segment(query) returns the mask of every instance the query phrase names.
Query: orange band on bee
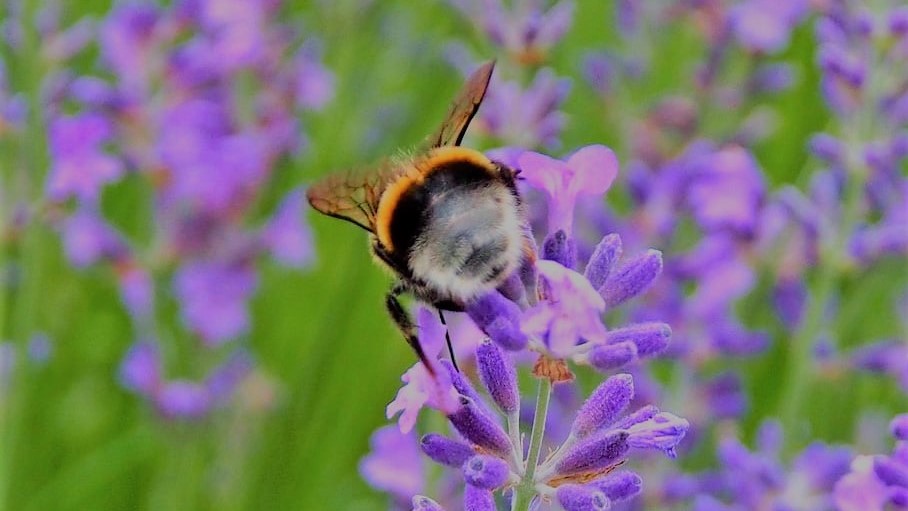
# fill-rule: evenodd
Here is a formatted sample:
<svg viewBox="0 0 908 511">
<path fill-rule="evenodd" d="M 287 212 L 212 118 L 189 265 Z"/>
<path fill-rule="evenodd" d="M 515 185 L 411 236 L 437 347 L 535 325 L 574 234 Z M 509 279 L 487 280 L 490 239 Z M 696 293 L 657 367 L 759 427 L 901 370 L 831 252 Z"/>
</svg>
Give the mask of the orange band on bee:
<svg viewBox="0 0 908 511">
<path fill-rule="evenodd" d="M 404 194 L 414 186 L 422 184 L 426 177 L 436 170 L 456 162 L 466 162 L 482 168 L 488 169 L 490 173 L 494 172 L 494 167 L 490 160 L 480 152 L 473 149 L 457 146 L 446 146 L 433 149 L 423 156 L 418 157 L 408 165 L 407 169 L 389 185 L 382 194 L 375 220 L 375 230 L 380 243 L 389 251 L 393 251 L 394 247 L 391 238 L 391 230 L 390 226 L 396 206 Z"/>
</svg>

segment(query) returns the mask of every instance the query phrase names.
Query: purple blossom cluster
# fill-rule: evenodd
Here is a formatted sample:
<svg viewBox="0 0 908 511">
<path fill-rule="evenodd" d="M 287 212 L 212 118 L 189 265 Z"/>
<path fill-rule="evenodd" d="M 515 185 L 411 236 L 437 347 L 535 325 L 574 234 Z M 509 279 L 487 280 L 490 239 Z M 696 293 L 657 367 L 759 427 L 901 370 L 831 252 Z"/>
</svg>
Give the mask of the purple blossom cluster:
<svg viewBox="0 0 908 511">
<path fill-rule="evenodd" d="M 693 420 L 681 452 L 714 448 L 719 469 L 689 474 L 640 458 L 643 499 L 621 499 L 588 488 L 576 499 L 537 479 L 541 508 L 554 502 L 566 509 L 642 509 L 652 505 L 709 510 L 780 509 L 842 509 L 835 487 L 846 478 L 854 449 L 820 442 L 783 445 L 782 427 L 804 429 L 797 414 L 804 404 L 805 380 L 841 381 L 842 371 L 862 370 L 892 375 L 903 387 L 906 373 L 905 340 L 897 336 L 840 352 L 843 341 L 828 326 L 844 297 L 836 290 L 845 279 L 874 272 L 890 258 L 905 258 L 906 206 L 904 95 L 907 12 L 899 6 L 862 8 L 848 2 L 696 1 L 670 5 L 631 1 L 616 3 L 619 33 L 627 50 L 587 54 L 582 72 L 615 115 L 628 158 L 626 178 L 616 181 L 618 158 L 603 146 L 586 146 L 562 161 L 521 148 L 555 145 L 566 117 L 557 111 L 568 90 L 520 98 L 518 85 L 494 82 L 477 130 L 508 146 L 489 155 L 519 169 L 540 258 L 518 272 L 507 285 L 473 305 L 467 314 L 491 341 L 469 355 L 492 406 L 459 374 L 440 364 L 441 384 L 409 372 L 405 387 L 388 409 L 389 417 L 401 412 L 402 434 L 393 434 L 424 472 L 426 464 L 416 456 L 415 411 L 426 404 L 449 418 L 455 436 L 427 435 L 418 446 L 432 459 L 462 472 L 435 485 L 416 476 L 405 490 L 377 477 L 369 466 L 388 466 L 378 449 L 363 462 L 363 474 L 376 486 L 393 492 L 404 509 L 453 509 L 461 498 L 465 509 L 495 509 L 488 490 L 496 490 L 497 502 L 518 502 L 531 450 L 512 435 L 510 412 L 499 401 L 500 385 L 487 375 L 511 374 L 479 356 L 481 350 L 504 349 L 520 368 L 526 349 L 573 366 L 588 365 L 606 374 L 621 368 L 631 373 L 637 401 L 666 403 Z M 809 24 L 815 27 L 823 97 L 834 116 L 826 132 L 811 137 L 803 184 L 773 188 L 756 149 L 773 135 L 775 114 L 764 100 L 796 86 L 803 74 L 781 58 L 795 34 Z M 543 65 L 551 49 L 552 27 L 569 21 L 563 2 L 552 6 L 548 16 L 537 2 L 527 12 L 495 1 L 482 5 L 497 14 L 480 23 L 478 3 L 454 2 L 526 77 L 554 77 Z M 690 74 L 689 95 L 671 92 L 638 113 L 626 92 L 650 75 L 652 29 L 679 23 L 693 26 L 707 49 Z M 742 372 L 721 368 L 765 356 L 776 340 L 793 353 L 780 374 L 786 385 L 775 413 L 782 422 L 765 421 L 753 452 L 731 434 L 750 407 Z M 879 509 L 901 505 L 901 482 L 887 466 L 874 488 L 881 504 L 847 509 Z M 547 422 L 551 457 L 562 455 L 574 428 L 550 416 Z M 670 379 L 655 378 L 637 361 L 665 352 L 676 364 Z M 551 407 L 576 420 L 577 396 L 556 385 Z M 743 311 L 757 300 L 771 305 L 774 320 L 754 329 Z M 604 207 L 601 196 L 614 183 L 630 205 Z M 519 406 L 518 420 L 533 424 L 535 407 Z M 533 372 L 557 378 L 558 371 L 536 360 Z M 628 327 L 606 328 L 602 316 L 629 321 Z M 439 498 L 405 498 L 429 486 Z M 470 60 L 456 44 L 450 51 L 456 63 Z M 495 102 L 496 94 L 511 97 L 513 105 Z M 517 120 L 514 134 L 505 128 L 507 118 Z M 440 354 L 441 336 L 427 342 Z M 534 26 L 524 12 L 540 13 Z"/>
<path fill-rule="evenodd" d="M 332 75 L 320 64 L 316 40 L 302 41 L 302 35 L 279 19 L 280 2 L 207 0 L 178 2 L 166 7 L 135 1 L 117 5 L 108 15 L 92 24 L 74 53 L 97 43 L 100 54 L 93 73 L 78 76 L 62 70 L 49 74 L 46 110 L 51 160 L 44 190 L 52 221 L 59 231 L 67 257 L 75 267 L 106 266 L 114 271 L 124 304 L 140 338 L 123 360 L 123 385 L 150 400 L 165 417 L 197 418 L 224 401 L 253 366 L 248 355 L 234 344 L 248 333 L 250 325 L 248 303 L 258 287 L 256 261 L 266 256 L 293 269 L 303 267 L 313 259 L 311 235 L 303 220 L 302 191 L 291 189 L 265 217 L 257 212 L 283 161 L 306 147 L 298 116 L 303 111 L 321 108 L 332 96 Z M 200 381 L 166 378 L 159 314 L 171 296 L 176 301 L 183 324 L 220 363 Z M 138 183 L 151 193 L 150 203 L 134 207 L 143 225 L 129 228 L 112 224 L 105 214 L 105 197 L 111 190 Z M 55 19 L 54 3 L 46 16 Z"/>
<path fill-rule="evenodd" d="M 459 498 L 464 509 L 493 510 L 497 493 L 517 506 L 537 502 L 557 502 L 567 510 L 608 509 L 612 504 L 630 499 L 641 491 L 642 479 L 632 471 L 615 470 L 629 458 L 631 449 L 656 449 L 674 457 L 674 450 L 689 428 L 687 421 L 648 404 L 628 413 L 636 396 L 632 374 L 613 374 L 596 387 L 582 406 L 567 406 L 556 397 L 574 386 L 573 367 L 587 365 L 608 375 L 666 351 L 672 331 L 665 323 L 646 322 L 609 330 L 602 321 L 604 313 L 647 291 L 662 270 L 661 253 L 652 250 L 623 261 L 621 239 L 617 235 L 605 236 L 580 274 L 573 231 L 575 206 L 582 195 L 602 196 L 619 172 L 616 157 L 607 147 L 595 145 L 581 148 L 563 162 L 532 151 L 508 150 L 501 154 L 517 159 L 525 187 L 545 193 L 549 216 L 536 260 L 529 260 L 501 288 L 467 306 L 466 315 L 474 326 L 456 330 L 460 372 L 448 360 L 436 360 L 444 345 L 444 328 L 426 308 L 418 314 L 420 338 L 431 367 L 417 363 L 402 376 L 405 384 L 387 408 L 388 418 L 398 416 L 399 432 L 381 428 L 373 439 L 373 453 L 362 461 L 361 472 L 374 486 L 393 493 L 403 508 L 412 496 L 412 509 L 454 509 Z M 412 434 L 423 406 L 442 413 L 451 426 L 451 436 L 431 432 L 418 439 L 419 450 L 435 462 L 461 471 L 435 488 L 437 501 L 417 494 L 428 491 L 424 461 L 414 455 L 417 438 Z M 524 407 L 517 378 L 520 367 L 530 364 L 541 388 L 535 406 Z M 548 406 L 554 384 L 557 405 L 560 413 L 550 413 Z M 485 392 L 481 395 L 466 375 L 474 372 Z M 529 444 L 525 443 L 523 426 L 532 426 Z M 394 476 L 386 471 L 395 465 Z"/>
<path fill-rule="evenodd" d="M 891 455 L 863 455 L 855 457 L 851 463 L 849 472 L 836 483 L 833 494 L 838 511 L 881 511 L 887 509 L 908 509 L 908 414 L 902 414 L 895 417 L 890 424 L 890 432 L 897 442 Z"/>
</svg>

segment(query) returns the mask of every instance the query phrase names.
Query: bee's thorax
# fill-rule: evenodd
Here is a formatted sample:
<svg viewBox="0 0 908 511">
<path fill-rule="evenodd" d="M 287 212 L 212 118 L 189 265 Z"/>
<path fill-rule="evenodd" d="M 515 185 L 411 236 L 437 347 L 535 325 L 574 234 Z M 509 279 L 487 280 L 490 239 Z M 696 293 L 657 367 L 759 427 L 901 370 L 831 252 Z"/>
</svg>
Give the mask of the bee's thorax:
<svg viewBox="0 0 908 511">
<path fill-rule="evenodd" d="M 429 299 L 465 303 L 496 287 L 519 265 L 522 255 L 523 239 L 519 201 L 512 185 L 499 177 L 493 168 L 477 165 L 470 161 L 454 161 L 434 169 L 419 183 L 410 186 L 400 194 L 387 228 L 393 248 L 386 253 L 405 278 L 412 280 L 417 294 Z"/>
</svg>

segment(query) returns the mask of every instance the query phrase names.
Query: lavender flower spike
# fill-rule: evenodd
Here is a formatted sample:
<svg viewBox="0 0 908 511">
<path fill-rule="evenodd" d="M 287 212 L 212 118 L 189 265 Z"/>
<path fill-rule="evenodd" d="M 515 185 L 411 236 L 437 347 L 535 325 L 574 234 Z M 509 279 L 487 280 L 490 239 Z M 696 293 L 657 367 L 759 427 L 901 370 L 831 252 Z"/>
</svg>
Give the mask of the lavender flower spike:
<svg viewBox="0 0 908 511">
<path fill-rule="evenodd" d="M 662 270 L 663 264 L 661 251 L 650 249 L 642 255 L 628 262 L 611 275 L 603 286 L 598 289 L 608 307 L 614 307 L 640 294 L 650 287 Z"/>
<path fill-rule="evenodd" d="M 519 395 L 515 370 L 512 364 L 507 363 L 501 350 L 487 339 L 476 351 L 477 363 L 481 379 L 495 402 L 504 412 L 509 414 L 517 411 L 519 406 Z"/>
</svg>

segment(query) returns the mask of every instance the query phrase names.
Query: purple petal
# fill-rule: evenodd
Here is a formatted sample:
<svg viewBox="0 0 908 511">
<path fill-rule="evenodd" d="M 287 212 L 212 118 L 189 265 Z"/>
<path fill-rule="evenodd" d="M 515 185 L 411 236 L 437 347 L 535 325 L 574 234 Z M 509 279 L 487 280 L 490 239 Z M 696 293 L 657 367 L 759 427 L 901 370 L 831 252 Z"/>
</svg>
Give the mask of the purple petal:
<svg viewBox="0 0 908 511">
<path fill-rule="evenodd" d="M 376 430 L 370 439 L 370 453 L 359 462 L 359 471 L 367 483 L 375 489 L 388 492 L 401 499 L 405 499 L 424 490 L 425 484 L 424 467 L 417 448 L 414 435 L 402 433 L 393 425 L 387 425 Z"/>
</svg>

